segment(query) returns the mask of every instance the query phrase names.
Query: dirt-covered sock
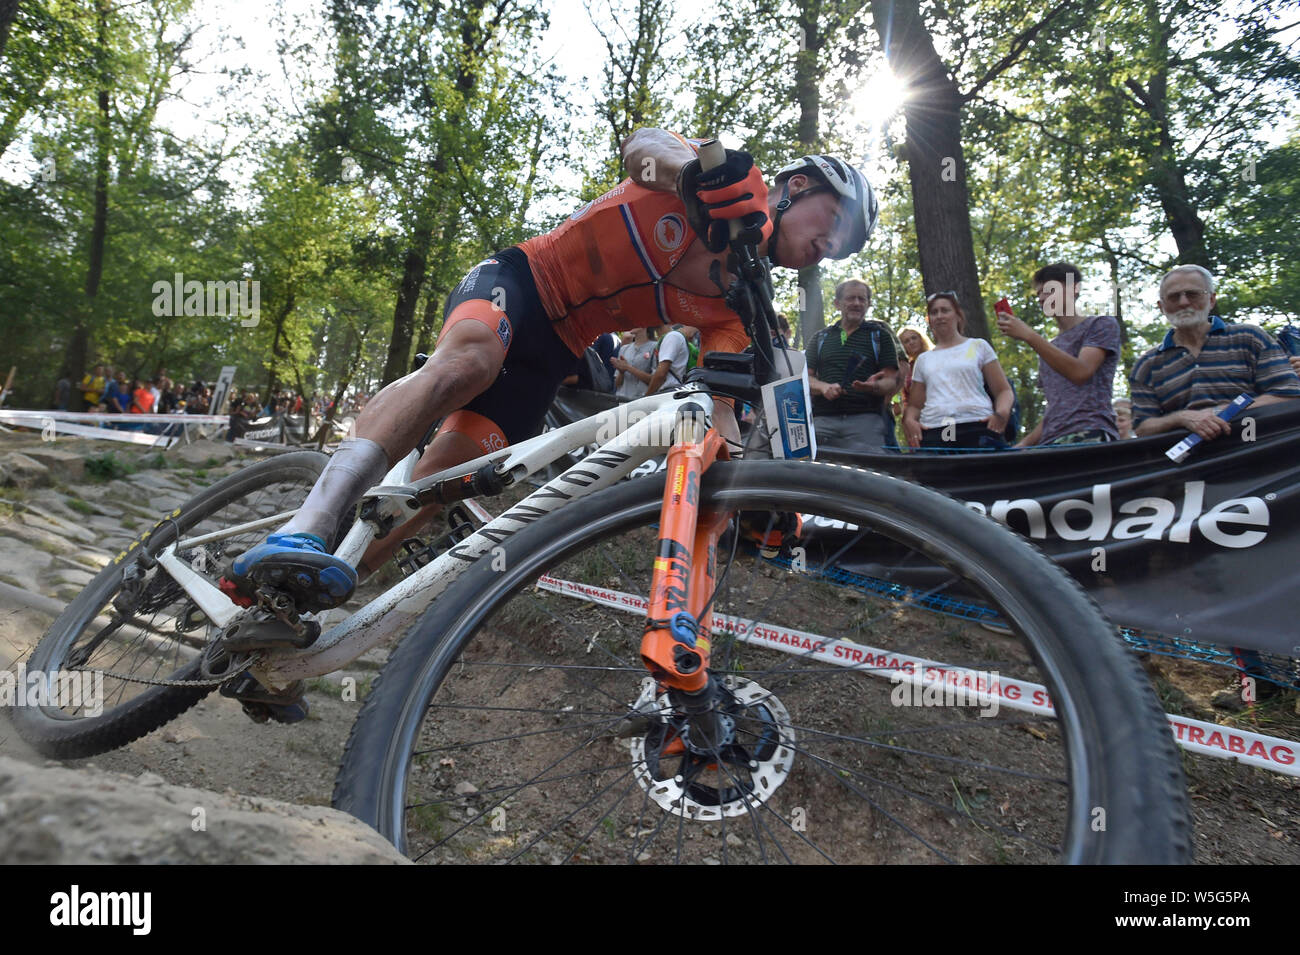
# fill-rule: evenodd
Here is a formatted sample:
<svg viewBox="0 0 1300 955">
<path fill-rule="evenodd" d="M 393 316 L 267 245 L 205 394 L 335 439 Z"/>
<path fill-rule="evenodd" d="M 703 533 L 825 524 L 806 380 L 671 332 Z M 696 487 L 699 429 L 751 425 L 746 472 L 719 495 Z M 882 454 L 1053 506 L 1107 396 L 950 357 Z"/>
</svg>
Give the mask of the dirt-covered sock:
<svg viewBox="0 0 1300 955">
<path fill-rule="evenodd" d="M 310 534 L 320 538 L 329 548 L 333 543 L 333 537 L 344 513 L 356 504 L 366 490 L 380 482 L 389 469 L 386 453 L 380 445 L 366 438 L 345 438 L 331 457 L 298 513 L 279 530 L 279 534 Z"/>
</svg>

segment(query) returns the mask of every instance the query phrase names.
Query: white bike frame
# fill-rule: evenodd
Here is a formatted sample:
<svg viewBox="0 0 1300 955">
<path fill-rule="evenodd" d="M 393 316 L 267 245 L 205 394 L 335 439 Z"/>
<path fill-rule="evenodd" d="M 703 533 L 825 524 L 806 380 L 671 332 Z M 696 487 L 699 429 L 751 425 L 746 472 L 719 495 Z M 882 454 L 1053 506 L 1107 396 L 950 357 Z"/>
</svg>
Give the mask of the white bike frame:
<svg viewBox="0 0 1300 955">
<path fill-rule="evenodd" d="M 404 633 L 469 565 L 493 551 L 501 542 L 557 508 L 616 483 L 650 458 L 667 452 L 675 442 L 682 416 L 701 414 L 710 426 L 713 419 L 713 399 L 691 383 L 670 393 L 646 396 L 411 483 L 410 478 L 419 454 L 415 450 L 391 469 L 382 484 L 369 490 L 364 497 L 378 499 L 380 515 L 393 516 L 396 525 L 411 515 L 408 503 L 420 491 L 447 480 L 472 474 L 491 464 L 508 486 L 517 483 L 574 451 L 599 442 L 598 449 L 451 548 L 333 626 L 325 626 L 326 615 L 316 616 L 324 630 L 310 648 L 267 651 L 252 671 L 261 682 L 278 689 L 298 680 L 334 672 L 389 638 Z M 217 627 L 224 630 L 245 611 L 176 554 L 210 542 L 285 523 L 295 512 L 288 512 L 174 542 L 155 558 Z M 355 568 L 378 532 L 373 524 L 359 519 L 336 549 L 334 554 Z"/>
</svg>

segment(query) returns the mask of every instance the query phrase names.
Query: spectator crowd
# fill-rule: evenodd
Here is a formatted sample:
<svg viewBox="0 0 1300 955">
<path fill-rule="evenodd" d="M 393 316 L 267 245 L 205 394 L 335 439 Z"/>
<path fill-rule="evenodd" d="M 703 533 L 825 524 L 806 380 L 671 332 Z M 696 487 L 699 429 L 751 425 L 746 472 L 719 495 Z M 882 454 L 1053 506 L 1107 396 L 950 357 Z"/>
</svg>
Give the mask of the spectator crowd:
<svg viewBox="0 0 1300 955">
<path fill-rule="evenodd" d="M 1047 408 L 1040 421 L 1022 437 L 1019 432 L 1019 401 L 990 343 L 966 335 L 966 314 L 955 291 L 939 291 L 926 297 L 924 324 L 905 325 L 897 332 L 870 317 L 871 289 L 863 278 L 843 280 L 833 292 L 837 321 L 813 335 L 804 349 L 819 445 L 853 451 L 897 447 L 899 431 L 906 448 L 932 450 L 991 450 L 1104 443 L 1186 428 L 1211 441 L 1231 430 L 1216 414 L 1241 393 L 1251 394 L 1254 408 L 1300 398 L 1300 354 L 1289 354 L 1280 341 L 1256 325 L 1227 323 L 1213 313 L 1217 302 L 1215 277 L 1201 266 L 1180 265 L 1162 276 L 1157 305 L 1170 326 L 1161 343 L 1138 358 L 1129 381 L 1130 398 L 1114 398 L 1115 377 L 1121 358 L 1121 330 L 1115 316 L 1083 314 L 1077 305 L 1084 278 L 1080 268 L 1061 261 L 1038 268 L 1030 280 L 1047 326 L 1039 330 L 1014 315 L 1004 299 L 994 306 L 999 334 L 1028 345 L 1038 356 L 1038 381 Z M 565 384 L 609 392 L 628 400 L 676 387 L 699 360 L 697 330 L 674 325 L 667 330 L 637 329 L 596 341 Z M 775 345 L 789 346 L 790 324 L 782 315 Z"/>
<path fill-rule="evenodd" d="M 213 407 L 214 388 L 199 378 L 188 385 L 174 381 L 161 367 L 152 378 L 130 377 L 125 371 L 98 363 L 77 382 L 66 372 L 57 380 L 50 407 L 60 411 L 78 410 L 105 415 L 123 415 L 121 421 L 102 421 L 101 427 L 158 434 L 175 432 L 177 426 L 153 422 L 134 422 L 128 417 L 133 414 L 230 414 L 229 441 L 247 432 L 250 422 L 268 419 L 277 423 L 286 417 L 308 415 L 307 421 L 332 417 L 341 418 L 357 414 L 370 397 L 363 391 L 348 392 L 336 403 L 334 396 L 313 393 L 310 397 L 289 389 L 273 389 L 264 402 L 257 390 L 230 386 L 220 408 Z"/>
</svg>

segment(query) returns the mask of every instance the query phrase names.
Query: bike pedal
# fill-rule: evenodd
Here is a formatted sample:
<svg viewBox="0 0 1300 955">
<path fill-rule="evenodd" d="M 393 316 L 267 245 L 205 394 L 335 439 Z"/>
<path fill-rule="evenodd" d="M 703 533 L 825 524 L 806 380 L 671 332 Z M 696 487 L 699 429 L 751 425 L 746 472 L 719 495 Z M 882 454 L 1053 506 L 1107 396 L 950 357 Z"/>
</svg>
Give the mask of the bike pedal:
<svg viewBox="0 0 1300 955">
<path fill-rule="evenodd" d="M 230 600 L 238 606 L 249 607 L 253 605 L 254 601 L 251 597 L 244 594 L 237 583 L 223 576 L 218 579 L 218 589 L 225 593 Z"/>
<path fill-rule="evenodd" d="M 242 703 L 243 712 L 256 723 L 262 724 L 272 721 L 283 724 L 290 725 L 305 720 L 310 712 L 306 700 L 296 704 L 276 705 L 252 702 L 246 702 Z"/>
<path fill-rule="evenodd" d="M 309 706 L 303 694 L 304 686 L 303 681 L 297 681 L 282 691 L 276 692 L 266 687 L 246 671 L 220 687 L 220 695 L 239 700 L 246 715 L 259 724 L 272 720 L 284 724 L 291 724 L 305 720 L 309 712 Z"/>
<path fill-rule="evenodd" d="M 245 714 L 256 723 L 260 724 L 268 722 L 270 718 L 269 708 L 262 704 L 252 703 L 242 703 L 242 709 Z"/>
</svg>

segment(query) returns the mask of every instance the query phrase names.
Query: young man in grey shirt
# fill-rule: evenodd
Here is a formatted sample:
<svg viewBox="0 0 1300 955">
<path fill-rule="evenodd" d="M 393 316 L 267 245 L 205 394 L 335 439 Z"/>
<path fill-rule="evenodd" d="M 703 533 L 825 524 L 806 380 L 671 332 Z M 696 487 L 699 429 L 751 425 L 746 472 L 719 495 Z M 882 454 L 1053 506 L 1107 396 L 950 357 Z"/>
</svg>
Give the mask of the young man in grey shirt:
<svg viewBox="0 0 1300 955">
<path fill-rule="evenodd" d="M 997 321 L 1002 334 L 1025 342 L 1039 354 L 1040 382 L 1047 401 L 1047 411 L 1037 427 L 1020 441 L 1016 447 L 1085 443 L 1118 440 L 1118 430 L 1112 402 L 1113 379 L 1120 353 L 1120 334 L 1117 320 L 1110 316 L 1084 316 L 1077 314 L 1077 303 L 1083 273 L 1071 263 L 1056 263 L 1039 268 L 1032 280 L 1045 316 L 1058 322 L 1059 334 L 1049 341 L 1021 320 L 999 311 Z"/>
</svg>

